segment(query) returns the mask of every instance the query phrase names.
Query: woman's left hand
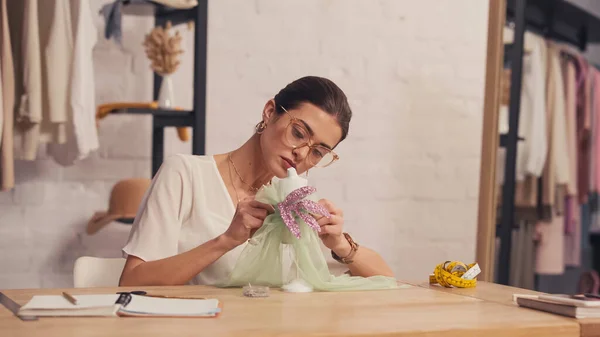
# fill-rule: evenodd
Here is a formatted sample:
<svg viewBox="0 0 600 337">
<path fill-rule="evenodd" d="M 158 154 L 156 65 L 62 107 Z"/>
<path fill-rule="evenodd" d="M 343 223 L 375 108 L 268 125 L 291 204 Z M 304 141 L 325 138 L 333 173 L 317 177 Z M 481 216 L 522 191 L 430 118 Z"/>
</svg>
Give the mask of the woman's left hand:
<svg viewBox="0 0 600 337">
<path fill-rule="evenodd" d="M 343 211 L 335 206 L 333 203 L 326 199 L 322 199 L 317 202 L 325 207 L 331 214 L 331 217 L 317 217 L 317 222 L 321 227 L 321 231 L 319 232 L 319 236 L 326 247 L 335 252 L 345 251 L 345 248 L 350 246 L 343 234 L 343 223 L 344 225 Z"/>
</svg>

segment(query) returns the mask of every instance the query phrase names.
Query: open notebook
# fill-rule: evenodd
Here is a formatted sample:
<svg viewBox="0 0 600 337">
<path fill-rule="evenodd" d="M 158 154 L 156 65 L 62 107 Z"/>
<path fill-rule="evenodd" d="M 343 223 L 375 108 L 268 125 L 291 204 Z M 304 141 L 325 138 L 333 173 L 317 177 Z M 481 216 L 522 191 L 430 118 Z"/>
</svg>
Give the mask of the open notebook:
<svg viewBox="0 0 600 337">
<path fill-rule="evenodd" d="M 220 304 L 217 299 L 187 299 L 163 298 L 126 294 L 97 294 L 93 295 L 75 295 L 78 304 L 72 304 L 61 295 L 36 295 L 26 304 L 20 308 L 19 315 L 28 316 L 136 316 L 183 317 L 216 317 L 221 311 Z"/>
</svg>

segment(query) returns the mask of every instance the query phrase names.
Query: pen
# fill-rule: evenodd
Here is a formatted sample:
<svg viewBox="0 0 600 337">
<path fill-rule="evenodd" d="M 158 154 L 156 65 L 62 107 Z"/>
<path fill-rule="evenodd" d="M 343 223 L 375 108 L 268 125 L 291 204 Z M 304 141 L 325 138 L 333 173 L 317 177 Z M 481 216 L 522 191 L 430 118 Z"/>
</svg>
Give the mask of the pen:
<svg viewBox="0 0 600 337">
<path fill-rule="evenodd" d="M 77 302 L 76 298 L 71 295 L 70 294 L 66 292 L 62 292 L 63 297 L 68 300 L 71 304 L 76 305 L 77 303 Z"/>
</svg>

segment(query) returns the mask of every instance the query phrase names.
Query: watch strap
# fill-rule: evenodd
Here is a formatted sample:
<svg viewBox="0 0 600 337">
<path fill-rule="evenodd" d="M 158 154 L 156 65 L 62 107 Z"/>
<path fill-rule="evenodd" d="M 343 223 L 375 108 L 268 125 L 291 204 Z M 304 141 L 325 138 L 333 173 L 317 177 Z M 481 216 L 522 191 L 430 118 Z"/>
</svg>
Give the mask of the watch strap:
<svg viewBox="0 0 600 337">
<path fill-rule="evenodd" d="M 350 252 L 347 256 L 343 257 L 338 256 L 332 249 L 331 253 L 332 257 L 337 261 L 344 264 L 349 264 L 353 262 L 353 259 L 359 247 L 359 246 L 352 238 L 348 233 L 343 233 L 343 234 L 345 238 L 349 243 L 351 247 L 351 251 Z"/>
</svg>

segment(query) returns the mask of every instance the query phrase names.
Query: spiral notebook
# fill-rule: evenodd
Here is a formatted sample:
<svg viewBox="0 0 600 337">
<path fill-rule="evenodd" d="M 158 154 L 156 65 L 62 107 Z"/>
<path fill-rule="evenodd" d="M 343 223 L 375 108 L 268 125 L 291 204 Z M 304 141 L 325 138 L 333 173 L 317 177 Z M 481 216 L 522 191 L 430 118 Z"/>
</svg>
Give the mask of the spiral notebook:
<svg viewBox="0 0 600 337">
<path fill-rule="evenodd" d="M 19 315 L 26 316 L 136 316 L 159 317 L 217 317 L 221 311 L 220 302 L 216 299 L 191 299 L 163 298 L 126 294 L 94 294 L 90 295 L 74 295 L 78 304 L 73 304 L 60 295 L 36 295 L 26 304 L 20 308 Z"/>
</svg>

